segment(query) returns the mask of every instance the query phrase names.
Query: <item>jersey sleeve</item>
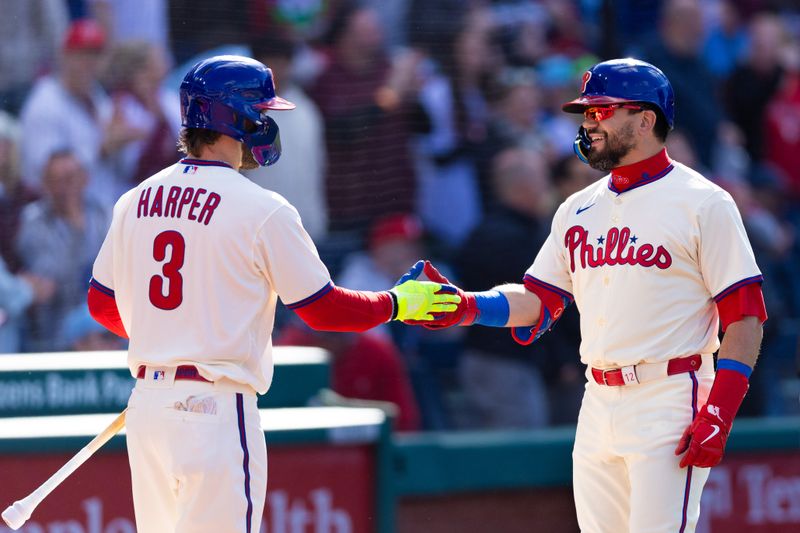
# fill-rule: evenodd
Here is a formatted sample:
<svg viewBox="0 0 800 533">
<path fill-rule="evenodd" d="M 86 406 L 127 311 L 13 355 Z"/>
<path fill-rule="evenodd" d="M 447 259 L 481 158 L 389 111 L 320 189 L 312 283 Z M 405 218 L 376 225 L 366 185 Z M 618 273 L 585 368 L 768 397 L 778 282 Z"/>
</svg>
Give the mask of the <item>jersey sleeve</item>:
<svg viewBox="0 0 800 533">
<path fill-rule="evenodd" d="M 763 277 L 758 267 L 739 212 L 731 196 L 726 191 L 718 191 L 707 200 L 698 211 L 698 220 L 700 234 L 698 256 L 701 271 L 706 287 L 717 303 L 737 289 L 748 284 L 763 282 Z"/>
<path fill-rule="evenodd" d="M 757 317 L 762 325 L 767 319 L 767 313 L 760 285 L 754 283 L 742 285 L 716 302 L 719 315 L 721 328 L 724 333 L 730 324 L 742 320 L 744 317 L 751 316 Z"/>
<path fill-rule="evenodd" d="M 316 248 L 311 238 L 303 227 L 298 212 L 290 205 L 286 204 L 275 210 L 260 227 L 256 237 L 254 255 L 257 266 L 263 271 L 284 304 L 289 305 L 311 298 L 316 294 L 323 295 L 332 286 L 329 272 L 320 259 Z"/>
</svg>

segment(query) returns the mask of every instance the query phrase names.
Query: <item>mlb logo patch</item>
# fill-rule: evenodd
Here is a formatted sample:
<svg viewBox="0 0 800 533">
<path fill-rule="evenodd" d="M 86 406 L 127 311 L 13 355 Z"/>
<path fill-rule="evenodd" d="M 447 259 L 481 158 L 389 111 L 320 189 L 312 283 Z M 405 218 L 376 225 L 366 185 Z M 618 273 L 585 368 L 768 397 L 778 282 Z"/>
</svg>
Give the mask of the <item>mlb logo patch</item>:
<svg viewBox="0 0 800 533">
<path fill-rule="evenodd" d="M 198 168 L 197 166 L 186 166 L 184 169 L 183 173 L 186 174 L 194 174 L 197 172 Z"/>
<path fill-rule="evenodd" d="M 162 370 L 156 370 L 153 375 L 153 379 L 156 381 L 163 380 L 165 379 L 165 372 Z"/>
</svg>

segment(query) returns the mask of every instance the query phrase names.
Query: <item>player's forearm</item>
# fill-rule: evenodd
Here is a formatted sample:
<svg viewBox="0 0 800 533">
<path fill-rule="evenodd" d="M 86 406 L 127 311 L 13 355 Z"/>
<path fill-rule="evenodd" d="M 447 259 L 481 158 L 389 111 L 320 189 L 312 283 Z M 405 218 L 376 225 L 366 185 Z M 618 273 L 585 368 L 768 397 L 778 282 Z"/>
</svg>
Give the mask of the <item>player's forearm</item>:
<svg viewBox="0 0 800 533">
<path fill-rule="evenodd" d="M 740 320 L 730 324 L 727 328 L 719 350 L 719 359 L 731 359 L 742 363 L 753 369 L 757 359 L 763 335 L 763 329 L 759 318 L 752 316 L 747 316 Z"/>
<path fill-rule="evenodd" d="M 541 307 L 541 301 L 538 296 L 528 290 L 521 284 L 507 284 L 493 288 L 505 296 L 508 301 L 509 307 L 509 318 L 506 327 L 521 327 L 530 326 L 538 323 L 540 317 Z"/>
<path fill-rule="evenodd" d="M 313 329 L 323 331 L 362 332 L 386 322 L 393 317 L 394 306 L 389 292 L 355 291 L 339 287 L 333 286 L 329 290 L 316 299 L 299 307 L 290 306 L 307 325 Z"/>
<path fill-rule="evenodd" d="M 683 434 L 675 451 L 676 456 L 686 452 L 680 463 L 680 467 L 689 466 L 712 467 L 719 463 L 722 458 L 727 438 L 739 409 L 749 388 L 749 377 L 756 360 L 762 336 L 761 318 L 754 316 L 747 316 L 729 324 L 720 348 L 716 375 L 706 403 L 698 412 L 692 423 Z"/>
</svg>

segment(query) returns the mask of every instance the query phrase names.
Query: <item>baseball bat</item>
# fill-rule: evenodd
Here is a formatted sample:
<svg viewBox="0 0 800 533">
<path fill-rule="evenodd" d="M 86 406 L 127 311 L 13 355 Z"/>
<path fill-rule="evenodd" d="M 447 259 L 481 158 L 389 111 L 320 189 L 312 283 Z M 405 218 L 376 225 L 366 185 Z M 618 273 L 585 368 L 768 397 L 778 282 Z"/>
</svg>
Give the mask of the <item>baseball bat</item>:
<svg viewBox="0 0 800 533">
<path fill-rule="evenodd" d="M 15 502 L 4 510 L 1 517 L 12 530 L 18 530 L 29 518 L 38 505 L 57 487 L 101 447 L 123 428 L 125 424 L 126 408 L 100 434 L 95 437 L 47 480 L 30 494 L 24 498 Z"/>
</svg>

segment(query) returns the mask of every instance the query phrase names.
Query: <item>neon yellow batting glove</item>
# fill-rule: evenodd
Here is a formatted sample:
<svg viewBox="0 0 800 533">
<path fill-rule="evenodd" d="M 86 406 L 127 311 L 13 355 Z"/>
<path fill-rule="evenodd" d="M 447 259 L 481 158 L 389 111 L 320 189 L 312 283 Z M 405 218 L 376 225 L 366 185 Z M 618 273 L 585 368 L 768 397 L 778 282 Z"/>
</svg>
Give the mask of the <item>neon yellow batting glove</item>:
<svg viewBox="0 0 800 533">
<path fill-rule="evenodd" d="M 462 298 L 456 294 L 452 287 L 438 283 L 412 280 L 408 280 L 396 286 L 389 290 L 395 303 L 392 320 L 431 320 L 435 318 L 432 313 L 446 313 L 455 311 Z"/>
</svg>

